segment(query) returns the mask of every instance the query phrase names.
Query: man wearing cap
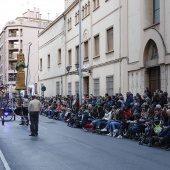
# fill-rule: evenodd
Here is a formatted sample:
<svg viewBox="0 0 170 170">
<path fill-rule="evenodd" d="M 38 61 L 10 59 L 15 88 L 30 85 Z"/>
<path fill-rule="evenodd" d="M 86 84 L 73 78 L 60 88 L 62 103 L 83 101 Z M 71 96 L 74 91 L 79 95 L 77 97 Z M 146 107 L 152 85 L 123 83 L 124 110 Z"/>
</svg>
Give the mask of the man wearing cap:
<svg viewBox="0 0 170 170">
<path fill-rule="evenodd" d="M 36 99 L 36 96 L 32 96 L 32 100 L 29 102 L 28 111 L 30 116 L 30 120 L 31 126 L 30 124 L 31 134 L 28 136 L 38 136 L 38 123 L 39 119 L 40 105 L 40 101 Z"/>
</svg>

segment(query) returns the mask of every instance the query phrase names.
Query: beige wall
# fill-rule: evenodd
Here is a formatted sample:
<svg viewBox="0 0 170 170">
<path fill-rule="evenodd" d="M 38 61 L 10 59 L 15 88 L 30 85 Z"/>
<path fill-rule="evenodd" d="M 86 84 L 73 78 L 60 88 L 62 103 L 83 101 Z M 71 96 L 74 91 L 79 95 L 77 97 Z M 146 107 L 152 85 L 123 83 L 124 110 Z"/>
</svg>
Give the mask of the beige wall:
<svg viewBox="0 0 170 170">
<path fill-rule="evenodd" d="M 90 86 L 89 93 L 93 93 L 94 88 L 93 85 L 93 78 L 100 78 L 100 95 L 104 95 L 106 91 L 106 76 L 113 75 L 114 77 L 114 86 L 113 84 L 114 93 L 119 92 L 123 93 L 125 95 L 129 89 L 134 95 L 138 92 L 143 94 L 144 88 L 149 86 L 149 78 L 148 67 L 160 66 L 161 84 L 161 89 L 170 93 L 169 82 L 170 84 L 170 75 L 169 68 L 170 58 L 169 60 L 170 52 L 170 24 L 169 20 L 170 14 L 170 1 L 166 0 L 160 1 L 161 5 L 160 20 L 160 24 L 153 25 L 153 5 L 152 1 L 144 0 L 135 0 L 125 1 L 121 0 L 107 1 L 100 1 L 99 9 L 93 10 L 93 0 L 90 0 L 91 8 L 90 15 L 82 20 L 82 59 L 84 56 L 84 41 L 89 40 L 89 60 L 85 62 L 82 60 L 82 67 L 86 67 L 92 69 L 92 74 L 87 73 L 83 73 L 83 76 L 89 76 Z M 56 69 L 50 69 L 45 76 L 50 79 L 42 81 L 44 83 L 49 80 L 48 85 L 53 84 L 54 89 L 54 80 L 57 81 L 57 79 L 51 77 L 62 75 L 63 77 L 63 95 L 67 95 L 68 89 L 68 82 L 72 82 L 72 92 L 75 93 L 75 81 L 79 80 L 77 75 L 66 74 L 65 68 L 68 64 L 68 50 L 72 49 L 72 63 L 71 72 L 75 72 L 75 48 L 79 42 L 79 24 L 75 26 L 75 14 L 78 10 L 78 3 L 74 5 L 70 6 L 64 13 L 62 21 L 57 21 L 54 26 L 47 30 L 39 38 L 40 46 L 40 56 L 45 56 L 50 52 L 55 64 L 55 54 L 56 52 L 54 48 L 58 48 L 63 42 L 59 35 L 61 28 L 63 28 L 65 40 L 65 48 L 62 50 L 66 52 L 61 67 L 56 65 Z M 113 25 L 114 30 L 114 51 L 106 55 L 106 30 Z M 155 63 L 155 60 L 151 61 L 148 56 L 146 45 L 150 39 L 156 43 L 158 50 L 159 58 Z M 100 57 L 94 58 L 94 36 L 99 34 L 100 38 Z M 67 22 L 70 17 L 72 18 L 72 28 L 69 32 Z M 49 92 L 47 89 L 46 95 L 51 97 L 52 93 L 51 88 Z M 86 0 L 82 0 L 82 6 L 89 1 Z M 56 37 L 55 41 L 50 41 L 55 37 Z M 146 60 L 148 60 L 149 65 L 146 64 Z M 45 74 L 44 70 L 41 75 Z M 65 23 L 65 27 L 61 26 Z M 54 52 L 51 52 L 52 48 Z"/>
</svg>

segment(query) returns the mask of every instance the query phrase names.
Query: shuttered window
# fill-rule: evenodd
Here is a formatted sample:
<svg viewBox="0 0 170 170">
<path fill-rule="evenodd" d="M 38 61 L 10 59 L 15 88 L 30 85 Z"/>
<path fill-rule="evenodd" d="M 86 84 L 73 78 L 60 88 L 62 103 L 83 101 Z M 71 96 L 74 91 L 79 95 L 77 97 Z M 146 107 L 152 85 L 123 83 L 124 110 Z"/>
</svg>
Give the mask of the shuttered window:
<svg viewBox="0 0 170 170">
<path fill-rule="evenodd" d="M 75 82 L 75 94 L 79 94 L 79 82 Z"/>
<path fill-rule="evenodd" d="M 71 88 L 72 90 L 71 83 L 68 83 L 68 95 L 72 95 L 72 91 Z"/>
<path fill-rule="evenodd" d="M 95 57 L 99 56 L 99 35 L 98 35 L 94 37 L 94 43 L 95 47 L 94 52 L 95 53 L 94 56 L 95 54 L 94 58 Z"/>
<path fill-rule="evenodd" d="M 99 79 L 94 79 L 94 96 L 99 96 Z"/>
<path fill-rule="evenodd" d="M 106 93 L 110 94 L 108 95 L 113 95 L 113 76 L 108 76 L 110 77 L 106 77 Z"/>
<path fill-rule="evenodd" d="M 60 95 L 60 82 L 56 82 L 56 95 Z"/>
<path fill-rule="evenodd" d="M 107 31 L 107 52 L 113 51 L 113 27 L 109 29 Z"/>
</svg>

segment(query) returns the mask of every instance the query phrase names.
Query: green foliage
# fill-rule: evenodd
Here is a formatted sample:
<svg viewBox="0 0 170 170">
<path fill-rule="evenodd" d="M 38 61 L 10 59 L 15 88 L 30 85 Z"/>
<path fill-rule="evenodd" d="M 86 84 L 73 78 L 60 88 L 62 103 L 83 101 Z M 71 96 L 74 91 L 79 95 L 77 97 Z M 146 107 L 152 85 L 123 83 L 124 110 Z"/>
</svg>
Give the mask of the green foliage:
<svg viewBox="0 0 170 170">
<path fill-rule="evenodd" d="M 25 68 L 25 63 L 21 62 L 17 62 L 16 67 L 17 72 L 18 70 L 18 68 L 21 67 Z"/>
</svg>

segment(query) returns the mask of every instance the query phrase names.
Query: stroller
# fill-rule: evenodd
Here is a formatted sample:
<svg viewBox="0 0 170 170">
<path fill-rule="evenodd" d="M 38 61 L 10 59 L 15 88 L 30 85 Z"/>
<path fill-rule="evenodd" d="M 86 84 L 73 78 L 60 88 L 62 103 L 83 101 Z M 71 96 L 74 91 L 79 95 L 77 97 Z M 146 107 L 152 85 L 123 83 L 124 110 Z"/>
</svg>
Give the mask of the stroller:
<svg viewBox="0 0 170 170">
<path fill-rule="evenodd" d="M 160 120 L 153 120 L 155 121 L 147 122 L 146 123 L 146 130 L 144 134 L 142 134 L 141 138 L 139 140 L 139 145 L 147 144 L 150 147 L 154 145 L 155 144 L 159 144 L 159 133 L 162 131 L 161 122 Z"/>
</svg>

